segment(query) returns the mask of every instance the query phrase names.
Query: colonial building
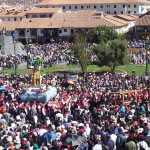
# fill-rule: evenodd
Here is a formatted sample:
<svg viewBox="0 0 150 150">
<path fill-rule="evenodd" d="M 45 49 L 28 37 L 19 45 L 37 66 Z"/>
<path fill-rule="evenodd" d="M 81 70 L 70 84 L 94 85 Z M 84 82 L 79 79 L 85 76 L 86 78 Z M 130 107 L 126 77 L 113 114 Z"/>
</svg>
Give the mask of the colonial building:
<svg viewBox="0 0 150 150">
<path fill-rule="evenodd" d="M 59 12 L 63 11 L 59 8 L 34 8 L 30 9 L 30 10 L 26 12 L 26 18 L 51 18 L 53 14 L 57 12 Z"/>
<path fill-rule="evenodd" d="M 36 5 L 37 7 L 42 8 L 62 8 L 63 11 L 69 11 L 86 10 L 93 10 L 102 11 L 107 14 L 143 14 L 147 12 L 147 8 L 150 8 L 150 1 L 146 0 L 114 0 L 116 1 L 108 0 L 44 0 Z"/>
<path fill-rule="evenodd" d="M 143 37 L 150 35 L 150 12 L 149 10 L 146 14 L 142 15 L 136 20 L 135 27 L 135 34 L 138 36 L 145 36 Z"/>
<path fill-rule="evenodd" d="M 117 15 L 111 15 L 103 14 L 103 12 L 98 12 L 94 10 L 81 10 L 79 11 L 59 12 L 52 14 L 54 15 L 50 18 L 26 18 L 20 21 L 20 22 L 16 28 L 16 30 L 18 34 L 18 39 L 24 42 L 28 38 L 32 39 L 32 41 L 50 41 L 51 38 L 62 38 L 66 40 L 67 40 L 74 36 L 76 33 L 87 34 L 90 36 L 92 29 L 98 26 L 110 26 L 114 28 L 118 33 L 124 33 L 128 31 L 131 26 L 130 22 L 131 20 L 135 22 L 135 21 L 137 17 L 133 15 L 125 15 L 121 17 L 123 18 L 117 18 Z"/>
<path fill-rule="evenodd" d="M 21 21 L 24 17 L 25 19 L 25 13 L 26 15 L 25 11 L 20 11 L 8 10 L 6 11 L 1 11 L 0 14 L 0 21 Z"/>
<path fill-rule="evenodd" d="M 41 42 L 50 41 L 51 38 L 59 39 L 57 38 L 67 40 L 71 38 L 77 33 L 83 34 L 87 34 L 90 38 L 91 32 L 95 27 L 100 26 L 110 26 L 114 28 L 117 32 L 122 34 L 127 32 L 134 26 L 135 22 L 135 21 L 138 17 L 134 15 L 128 14 L 117 15 L 104 14 L 104 11 L 88 10 L 68 11 L 62 12 L 61 9 L 55 8 L 49 8 L 45 9 L 41 8 L 33 8 L 32 10 L 23 12 L 22 13 L 26 13 L 21 15 L 21 12 L 20 12 L 20 17 L 22 18 L 14 20 L 15 17 L 19 16 L 19 14 L 15 14 L 18 16 L 16 16 L 12 13 L 8 15 L 10 19 L 10 20 L 5 21 L 4 19 L 0 23 L 1 31 L 2 31 L 3 27 L 6 30 L 8 35 L 12 35 L 15 39 L 19 40 L 25 43 L 27 39 L 31 39 L 32 41 Z M 5 13 L 5 20 L 7 15 Z M 1 16 L 0 18 L 2 18 L 2 14 Z M 3 33 L 1 32 L 1 36 Z"/>
</svg>

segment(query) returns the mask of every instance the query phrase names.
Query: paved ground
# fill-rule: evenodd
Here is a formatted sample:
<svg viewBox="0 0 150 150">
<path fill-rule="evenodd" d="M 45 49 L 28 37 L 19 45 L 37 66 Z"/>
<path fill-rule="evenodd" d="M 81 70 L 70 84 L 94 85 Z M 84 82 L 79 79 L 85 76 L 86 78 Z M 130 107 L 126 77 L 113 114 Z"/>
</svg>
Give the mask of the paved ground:
<svg viewBox="0 0 150 150">
<path fill-rule="evenodd" d="M 27 63 L 25 62 L 23 63 L 18 65 L 18 69 L 26 69 L 27 67 Z"/>
</svg>

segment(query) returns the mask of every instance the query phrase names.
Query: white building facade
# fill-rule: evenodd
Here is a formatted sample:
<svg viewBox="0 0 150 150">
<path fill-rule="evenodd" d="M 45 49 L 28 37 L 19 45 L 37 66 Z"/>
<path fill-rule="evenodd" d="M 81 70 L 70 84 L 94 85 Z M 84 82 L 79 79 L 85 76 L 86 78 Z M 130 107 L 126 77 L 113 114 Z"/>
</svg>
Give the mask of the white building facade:
<svg viewBox="0 0 150 150">
<path fill-rule="evenodd" d="M 86 0 L 82 1 L 78 1 L 78 0 L 76 2 L 67 0 L 51 0 L 50 2 L 44 1 L 37 4 L 37 7 L 42 8 L 62 8 L 63 11 L 69 11 L 86 10 L 93 10 L 102 11 L 107 14 L 137 14 L 137 15 L 146 13 L 148 8 L 150 8 L 150 2 L 145 0 L 137 1 L 135 0 L 127 2 L 129 1 L 120 0 L 118 3 L 114 3 L 110 0 L 109 0 L 104 3 L 105 1 L 99 0 L 99 2 L 93 2 L 97 0 L 90 1 L 92 2 L 90 4 L 88 0 L 86 4 Z"/>
</svg>

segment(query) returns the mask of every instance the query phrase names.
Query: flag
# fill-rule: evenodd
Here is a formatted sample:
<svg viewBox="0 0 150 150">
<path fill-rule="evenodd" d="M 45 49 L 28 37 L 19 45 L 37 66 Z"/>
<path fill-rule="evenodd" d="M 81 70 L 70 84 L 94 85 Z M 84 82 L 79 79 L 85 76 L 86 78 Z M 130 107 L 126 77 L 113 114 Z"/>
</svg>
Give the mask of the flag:
<svg viewBox="0 0 150 150">
<path fill-rule="evenodd" d="M 150 60 L 150 54 L 147 54 L 147 59 Z"/>
</svg>

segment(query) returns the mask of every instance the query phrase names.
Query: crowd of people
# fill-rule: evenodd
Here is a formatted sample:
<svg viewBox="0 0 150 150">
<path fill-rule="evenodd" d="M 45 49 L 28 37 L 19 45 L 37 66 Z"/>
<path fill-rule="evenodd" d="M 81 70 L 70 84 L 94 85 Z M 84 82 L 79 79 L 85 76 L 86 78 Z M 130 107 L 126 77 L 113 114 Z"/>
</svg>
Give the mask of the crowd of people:
<svg viewBox="0 0 150 150">
<path fill-rule="evenodd" d="M 132 49 L 129 53 L 129 55 L 131 59 L 131 63 L 133 64 L 142 65 L 146 64 L 146 57 L 147 53 L 146 55 L 146 50 L 142 49 L 143 50 L 140 49 L 135 51 L 133 50 Z M 148 57 L 147 60 L 148 58 L 148 63 L 150 63 L 150 59 Z"/>
<path fill-rule="evenodd" d="M 128 48 L 145 48 L 145 40 L 134 40 L 132 41 L 128 41 Z"/>
<path fill-rule="evenodd" d="M 0 76 L 1 80 L 1 86 L 8 87 L 12 87 L 14 88 L 6 91 L 1 89 L 0 99 L 1 99 L 0 107 L 1 109 L 0 118 L 0 149 L 17 150 L 25 149 L 26 150 L 70 150 L 74 149 L 79 150 L 144 150 L 150 150 L 150 114 L 149 95 L 148 91 L 150 78 L 146 76 L 137 77 L 135 73 L 131 76 L 114 73 L 115 74 L 107 73 L 100 75 L 91 73 L 82 77 L 76 76 L 74 81 L 70 83 L 67 83 L 63 75 L 42 75 L 42 84 L 46 84 L 48 86 L 55 85 L 57 89 L 57 95 L 47 103 L 37 103 L 36 100 L 29 102 L 22 102 L 19 96 L 23 88 L 32 85 L 32 75 L 24 74 L 26 75 L 14 75 L 10 76 L 6 73 L 0 75 Z M 123 91 L 129 91 L 131 90 L 137 90 L 136 92 L 126 93 L 124 96 L 124 103 L 120 94 L 113 93 L 109 95 L 110 92 Z M 73 138 L 71 143 L 66 144 L 62 139 L 69 135 L 72 137 L 76 135 L 77 139 Z M 53 138 L 49 139 L 50 138 L 44 139 L 43 136 L 48 132 L 54 134 Z M 23 78 L 26 80 L 19 81 L 18 78 Z M 78 140 L 80 136 L 81 140 Z"/>
<path fill-rule="evenodd" d="M 43 62 L 43 67 L 49 67 L 59 65 L 77 65 L 78 63 L 78 61 L 74 56 L 72 49 L 73 44 L 71 43 L 65 42 L 63 43 L 55 43 L 49 44 L 51 43 L 45 44 L 37 44 L 39 43 L 26 45 L 22 48 L 27 51 L 28 51 L 28 56 L 23 54 L 17 54 L 16 56 L 11 54 L 7 56 L 2 55 L 1 57 L 0 55 L 0 67 L 5 68 L 9 68 L 14 69 L 15 62 L 16 60 L 17 65 L 18 67 L 18 65 L 28 61 L 29 66 L 32 66 L 32 63 L 35 57 L 40 56 Z M 97 59 L 97 58 L 96 54 L 92 53 L 89 54 L 90 61 L 91 63 Z"/>
<path fill-rule="evenodd" d="M 39 56 L 42 58 L 44 67 L 49 67 L 57 65 L 77 65 L 78 63 L 78 61 L 74 56 L 72 49 L 73 44 L 71 43 L 65 42 L 63 43 L 59 43 L 37 44 L 39 43 L 33 44 L 34 43 L 25 46 L 24 49 L 25 50 L 27 51 L 28 49 L 28 59 L 26 55 L 21 54 L 23 55 L 17 54 L 15 57 L 14 55 L 4 56 L 4 55 L 0 57 L 0 67 L 9 68 L 14 68 L 15 60 L 16 60 L 18 67 L 18 65 L 28 61 L 29 66 L 33 65 L 32 64 L 33 59 Z M 140 49 L 136 50 L 137 51 L 131 49 L 129 53 L 129 55 L 131 59 L 131 63 L 133 64 L 142 65 L 146 63 L 146 52 L 144 49 Z M 90 64 L 94 64 L 92 63 L 97 60 L 97 57 L 95 53 L 91 52 L 92 53 L 89 53 Z M 149 63 L 149 60 L 148 61 Z"/>
</svg>

